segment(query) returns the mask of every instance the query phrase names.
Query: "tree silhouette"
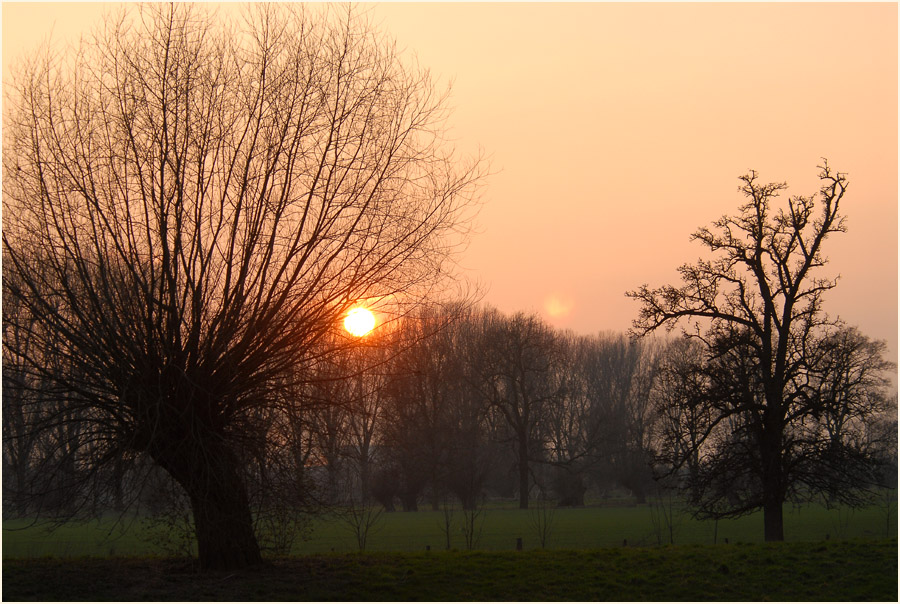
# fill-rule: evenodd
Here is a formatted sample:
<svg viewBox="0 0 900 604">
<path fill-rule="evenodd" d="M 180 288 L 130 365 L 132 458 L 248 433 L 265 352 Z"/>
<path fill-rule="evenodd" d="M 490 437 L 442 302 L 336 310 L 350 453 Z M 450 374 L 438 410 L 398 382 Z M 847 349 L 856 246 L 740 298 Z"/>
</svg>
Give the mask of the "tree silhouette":
<svg viewBox="0 0 900 604">
<path fill-rule="evenodd" d="M 398 312 L 430 295 L 449 273 L 452 253 L 463 234 L 481 162 L 460 166 L 441 138 L 446 103 L 425 72 L 405 67 L 391 47 L 352 14 L 320 16 L 307 8 L 260 5 L 248 10 L 242 23 L 225 23 L 196 7 L 176 4 L 136 8 L 109 19 L 89 43 L 64 58 L 45 51 L 20 69 L 4 118 L 3 242 L 4 294 L 32 322 L 16 326 L 29 336 L 4 341 L 4 353 L 19 359 L 43 390 L 43 397 L 21 397 L 23 406 L 53 396 L 57 402 L 36 409 L 33 432 L 78 425 L 66 444 L 67 456 L 76 467 L 96 467 L 134 452 L 147 455 L 174 478 L 190 497 L 202 568 L 237 568 L 260 561 L 239 461 L 240 452 L 268 446 L 259 419 L 287 404 L 282 393 L 313 359 L 326 335 L 340 340 L 340 316 L 361 299 Z M 62 369 L 54 371 L 43 362 L 49 357 Z"/>
<path fill-rule="evenodd" d="M 515 454 L 520 508 L 528 509 L 531 466 L 534 461 L 543 461 L 545 434 L 550 406 L 561 403 L 563 392 L 560 377 L 562 359 L 553 330 L 536 316 L 519 313 L 507 318 L 494 311 L 482 316 L 477 350 L 472 350 L 469 362 L 474 372 L 473 385 L 498 417 L 498 423 L 504 425 L 508 434 L 506 438 Z"/>
<path fill-rule="evenodd" d="M 826 162 L 820 169 L 821 189 L 816 197 L 791 196 L 785 209 L 776 209 L 773 202 L 786 187 L 784 183 L 760 184 L 756 172 L 743 176 L 740 190 L 748 199 L 737 216 L 725 216 L 692 236 L 711 251 L 715 258 L 681 266 L 682 285 L 651 289 L 646 285 L 627 294 L 643 304 L 633 329 L 640 335 L 684 321 L 690 325 L 686 333 L 701 343 L 705 359 L 696 371 L 703 372 L 692 395 L 701 399 L 684 402 L 684 409 L 703 422 L 680 440 L 683 461 L 694 459 L 699 447 L 707 462 L 689 466 L 704 486 L 703 496 L 710 513 L 719 514 L 725 509 L 735 515 L 763 508 L 765 540 L 783 540 L 782 505 L 795 486 L 802 485 L 815 492 L 838 466 L 824 462 L 866 457 L 854 444 L 855 433 L 848 429 L 835 431 L 832 441 L 842 453 L 827 457 L 818 436 L 826 408 L 832 417 L 851 415 L 856 421 L 877 407 L 879 396 L 871 389 L 862 397 L 827 390 L 828 383 L 837 378 L 835 354 L 825 352 L 840 324 L 822 312 L 823 295 L 837 284 L 817 272 L 828 263 L 822 249 L 829 235 L 845 231 L 840 205 L 848 187 L 845 175 L 831 170 Z M 880 364 L 872 368 L 876 375 L 887 367 L 876 353 Z M 865 388 L 847 385 L 858 394 Z M 669 420 L 686 418 L 672 413 Z"/>
</svg>

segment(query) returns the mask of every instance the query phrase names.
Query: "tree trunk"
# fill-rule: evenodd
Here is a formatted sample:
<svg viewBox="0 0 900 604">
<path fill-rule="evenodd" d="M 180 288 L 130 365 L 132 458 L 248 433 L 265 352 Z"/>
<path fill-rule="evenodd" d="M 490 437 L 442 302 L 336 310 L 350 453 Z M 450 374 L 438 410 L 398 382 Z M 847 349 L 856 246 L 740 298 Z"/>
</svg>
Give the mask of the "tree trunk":
<svg viewBox="0 0 900 604">
<path fill-rule="evenodd" d="M 579 471 L 567 468 L 561 468 L 557 472 L 554 482 L 554 490 L 557 496 L 557 505 L 563 507 L 583 507 L 586 488 L 584 484 L 584 477 Z"/>
<path fill-rule="evenodd" d="M 408 493 L 404 493 L 400 495 L 401 505 L 404 512 L 413 512 L 418 511 L 418 507 L 417 502 L 418 498 L 416 495 Z"/>
<path fill-rule="evenodd" d="M 200 565 L 201 570 L 229 570 L 243 568 L 261 563 L 262 559 L 257 541 L 253 531 L 252 520 L 248 503 L 243 491 L 225 493 L 224 489 L 213 488 L 204 493 L 191 495 L 191 502 L 197 536 Z"/>
<path fill-rule="evenodd" d="M 252 516 L 245 488 L 238 472 L 237 457 L 214 437 L 203 438 L 193 433 L 186 444 L 183 440 L 180 446 L 169 447 L 159 446 L 150 455 L 184 488 L 190 499 L 194 521 L 201 570 L 234 570 L 262 563 L 261 553 L 253 530 Z"/>
<path fill-rule="evenodd" d="M 409 484 L 407 482 L 406 484 L 402 484 L 399 493 L 399 497 L 403 511 L 407 512 L 414 511 L 418 511 L 418 499 L 419 491 Z"/>
<path fill-rule="evenodd" d="M 636 504 L 642 505 L 647 503 L 647 495 L 645 490 L 639 487 L 635 487 L 632 492 L 636 499 Z"/>
<path fill-rule="evenodd" d="M 25 517 L 29 511 L 29 499 L 26 494 L 28 491 L 27 483 L 28 477 L 25 462 L 21 461 L 15 464 L 15 473 L 16 477 L 15 494 L 16 508 L 20 517 Z"/>
<path fill-rule="evenodd" d="M 116 511 L 120 512 L 124 510 L 125 506 L 123 482 L 125 477 L 125 465 L 121 456 L 117 456 L 114 463 L 113 470 L 113 506 Z"/>
<path fill-rule="evenodd" d="M 526 436 L 520 435 L 519 442 L 518 467 L 519 471 L 519 505 L 520 509 L 528 509 L 529 482 L 528 478 L 528 445 Z"/>
<path fill-rule="evenodd" d="M 765 541 L 784 541 L 783 526 L 783 502 L 780 497 L 773 497 L 767 492 L 763 508 L 764 518 L 764 531 Z"/>
<path fill-rule="evenodd" d="M 764 535 L 765 541 L 783 541 L 783 505 L 785 497 L 785 490 L 783 486 L 782 429 L 781 423 L 775 420 L 767 419 L 765 426 L 766 431 L 762 435 L 762 466 L 764 529 Z"/>
<path fill-rule="evenodd" d="M 364 505 L 368 505 L 371 501 L 371 496 L 369 482 L 369 465 L 368 452 L 367 450 L 361 453 L 359 470 L 360 486 L 360 498 Z"/>
</svg>

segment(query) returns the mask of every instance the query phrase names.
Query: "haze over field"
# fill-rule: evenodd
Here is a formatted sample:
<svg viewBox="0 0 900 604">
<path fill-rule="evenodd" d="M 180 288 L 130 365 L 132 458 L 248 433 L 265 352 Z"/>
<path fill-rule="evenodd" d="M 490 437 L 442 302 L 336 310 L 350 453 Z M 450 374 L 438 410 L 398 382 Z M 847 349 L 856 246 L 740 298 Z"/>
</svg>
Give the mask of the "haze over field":
<svg viewBox="0 0 900 604">
<path fill-rule="evenodd" d="M 828 275 L 841 274 L 840 284 L 827 298 L 826 309 L 874 338 L 887 339 L 890 359 L 897 360 L 897 4 L 402 4 L 362 5 L 370 19 L 446 83 L 453 80 L 451 130 L 460 150 L 473 153 L 482 146 L 496 171 L 484 187 L 479 232 L 460 261 L 468 274 L 489 288 L 484 300 L 504 311 L 537 310 L 556 326 L 584 332 L 627 330 L 639 307 L 623 293 L 644 283 L 654 286 L 677 282 L 676 267 L 703 254 L 688 235 L 741 204 L 737 177 L 755 168 L 763 181 L 788 181 L 792 195 L 817 191 L 817 164 L 826 156 L 833 168 L 849 174 L 850 188 L 844 207 L 849 231 L 828 241 Z M 3 3 L 3 70 L 7 82 L 9 64 L 49 35 L 63 43 L 91 27 L 109 5 Z"/>
</svg>

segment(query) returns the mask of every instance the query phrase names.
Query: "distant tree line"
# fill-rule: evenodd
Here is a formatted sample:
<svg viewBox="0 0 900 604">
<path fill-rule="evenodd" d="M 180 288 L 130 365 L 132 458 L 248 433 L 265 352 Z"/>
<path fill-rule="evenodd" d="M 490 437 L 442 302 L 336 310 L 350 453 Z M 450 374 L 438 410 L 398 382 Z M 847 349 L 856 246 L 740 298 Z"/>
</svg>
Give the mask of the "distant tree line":
<svg viewBox="0 0 900 604">
<path fill-rule="evenodd" d="M 487 499 L 516 499 L 523 509 L 543 494 L 559 506 L 584 506 L 589 492 L 596 499 L 615 494 L 644 502 L 660 488 L 681 489 L 701 517 L 733 517 L 754 510 L 761 490 L 752 477 L 752 438 L 740 417 L 718 419 L 717 392 L 739 388 L 747 359 L 735 345 L 708 356 L 692 338 L 636 339 L 612 332 L 588 336 L 553 329 L 536 315 L 510 314 L 462 303 L 428 309 L 380 328 L 337 354 L 326 354 L 287 390 L 278 390 L 282 402 L 257 409 L 255 438 L 270 445 L 240 450 L 241 475 L 259 514 L 290 508 L 297 513 L 362 505 L 407 512 L 450 504 L 473 510 Z M 860 505 L 871 488 L 890 485 L 896 469 L 896 399 L 888 399 L 882 343 L 870 341 L 853 328 L 843 328 L 821 343 L 826 362 L 814 388 L 827 394 L 815 416 L 788 433 L 807 456 L 796 461 L 805 472 L 792 486 L 792 500 L 809 500 L 823 495 L 830 501 Z M 21 401 L 40 389 L 16 390 L 15 363 L 4 363 L 4 501 L 19 513 L 121 510 L 147 483 L 152 467 L 131 456 L 97 470 L 67 449 L 84 425 L 62 422 L 56 431 L 32 433 L 23 412 L 35 408 Z M 156 488 L 137 498 L 145 504 L 159 498 Z"/>
</svg>

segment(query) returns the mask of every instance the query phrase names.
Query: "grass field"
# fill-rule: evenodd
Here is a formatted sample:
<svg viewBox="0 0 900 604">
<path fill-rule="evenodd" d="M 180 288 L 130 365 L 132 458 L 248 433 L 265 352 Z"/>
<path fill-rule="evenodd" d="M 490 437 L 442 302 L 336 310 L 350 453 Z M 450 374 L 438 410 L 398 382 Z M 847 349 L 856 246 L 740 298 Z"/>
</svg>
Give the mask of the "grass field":
<svg viewBox="0 0 900 604">
<path fill-rule="evenodd" d="M 361 553 L 312 555 L 271 560 L 262 567 L 238 572 L 195 573 L 190 560 L 142 558 L 6 559 L 3 564 L 3 600 L 56 600 L 150 600 L 173 601 L 219 600 L 322 601 L 555 601 L 644 600 L 667 601 L 729 600 L 816 601 L 897 601 L 897 540 L 883 541 L 669 546 L 646 548 L 623 547 L 581 551 Z"/>
<path fill-rule="evenodd" d="M 3 524 L 3 558 L 103 556 L 139 556 L 167 553 L 148 540 L 147 527 L 139 521 L 127 519 L 117 523 L 111 516 L 100 520 L 68 523 L 51 532 L 45 526 L 30 526 L 23 520 L 6 520 Z M 669 530 L 654 520 L 654 505 L 621 505 L 554 509 L 547 547 L 553 549 L 590 549 L 619 546 L 625 541 L 631 546 L 649 546 L 669 543 Z M 877 506 L 856 510 L 828 510 L 820 505 L 797 507 L 785 506 L 785 539 L 790 542 L 854 539 L 882 539 L 897 535 L 897 506 L 889 511 Z M 409 552 L 446 549 L 446 539 L 441 529 L 443 517 L 440 511 L 421 510 L 413 513 L 396 512 L 382 514 L 377 525 L 371 530 L 367 546 L 368 551 Z M 525 550 L 540 548 L 540 543 L 534 523 L 535 510 L 518 510 L 511 504 L 496 503 L 485 510 L 476 549 L 484 551 L 514 550 L 517 538 L 522 538 Z M 758 513 L 736 520 L 708 521 L 695 521 L 683 512 L 672 521 L 675 544 L 737 543 L 762 542 L 762 514 Z M 311 518 L 311 534 L 295 541 L 291 555 L 356 551 L 358 547 L 350 528 L 333 516 Z M 451 533 L 451 548 L 462 550 L 467 546 L 461 529 L 462 512 L 455 511 Z"/>
<path fill-rule="evenodd" d="M 786 543 L 762 544 L 762 515 L 756 514 L 734 521 L 694 521 L 685 513 L 677 514 L 671 526 L 676 546 L 668 545 L 669 529 L 660 523 L 657 505 L 616 505 L 554 510 L 547 551 L 541 550 L 534 522 L 537 510 L 517 510 L 512 503 L 498 502 L 485 509 L 477 551 L 465 551 L 461 511 L 454 511 L 451 551 L 443 551 L 442 512 L 384 513 L 370 534 L 367 553 L 359 553 L 352 531 L 333 515 L 311 518 L 311 534 L 295 542 L 291 557 L 268 558 L 264 567 L 233 573 L 197 573 L 194 559 L 163 556 L 165 550 L 153 544 L 147 525 L 139 520 L 116 521 L 110 517 L 88 522 L 70 522 L 49 533 L 43 526 L 28 526 L 24 519 L 3 522 L 3 600 L 245 600 L 300 601 L 429 600 L 438 601 L 555 600 L 564 601 L 621 600 L 897 600 L 897 513 L 879 506 L 852 511 L 828 510 L 820 506 L 785 507 Z M 523 538 L 525 552 L 515 552 L 516 538 Z"/>
</svg>

